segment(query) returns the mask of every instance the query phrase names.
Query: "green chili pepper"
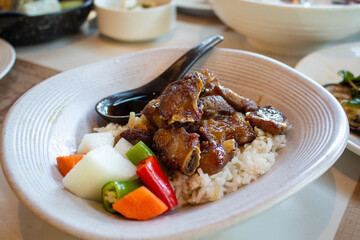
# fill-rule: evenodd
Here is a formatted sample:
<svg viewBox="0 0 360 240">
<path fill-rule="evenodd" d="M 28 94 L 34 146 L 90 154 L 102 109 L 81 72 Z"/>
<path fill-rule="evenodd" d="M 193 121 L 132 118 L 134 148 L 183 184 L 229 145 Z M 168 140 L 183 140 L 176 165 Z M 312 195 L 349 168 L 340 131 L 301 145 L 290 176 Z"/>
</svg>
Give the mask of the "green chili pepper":
<svg viewBox="0 0 360 240">
<path fill-rule="evenodd" d="M 140 141 L 130 149 L 126 154 L 126 155 L 131 162 L 136 166 L 137 165 L 144 159 L 150 156 L 154 156 L 159 164 L 164 173 L 167 174 L 167 170 L 163 163 L 159 160 L 155 153 L 144 143 L 141 141 Z"/>
<path fill-rule="evenodd" d="M 111 181 L 105 184 L 102 189 L 101 192 L 101 197 L 104 209 L 109 212 L 111 213 L 115 213 L 117 212 L 113 209 L 112 204 L 127 194 L 131 192 L 144 184 L 142 182 L 139 178 L 135 180 L 121 181 Z"/>
</svg>

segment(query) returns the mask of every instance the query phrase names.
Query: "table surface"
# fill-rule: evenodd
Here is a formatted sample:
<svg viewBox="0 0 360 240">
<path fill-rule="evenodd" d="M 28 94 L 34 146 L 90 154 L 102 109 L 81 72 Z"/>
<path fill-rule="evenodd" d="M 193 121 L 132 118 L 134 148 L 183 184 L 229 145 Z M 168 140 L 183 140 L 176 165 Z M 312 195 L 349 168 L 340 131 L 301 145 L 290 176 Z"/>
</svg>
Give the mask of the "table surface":
<svg viewBox="0 0 360 240">
<path fill-rule="evenodd" d="M 14 66 L 11 70 L 0 82 L 0 128 L 8 110 L 15 101 L 25 92 L 38 83 L 58 73 L 83 65 L 146 49 L 165 47 L 191 47 L 209 36 L 216 34 L 222 34 L 226 39 L 217 47 L 246 50 L 260 53 L 279 60 L 292 67 L 304 56 L 291 57 L 271 55 L 251 48 L 247 43 L 245 37 L 231 30 L 215 17 L 188 15 L 180 13 L 177 18 L 177 23 L 175 29 L 163 36 L 153 41 L 137 43 L 119 42 L 102 36 L 97 30 L 95 19 L 91 20 L 84 24 L 80 33 L 48 43 L 24 47 L 15 47 L 17 58 Z M 226 229 L 194 238 L 196 239 L 238 239 L 242 237 L 248 239 L 360 239 L 360 157 L 346 149 L 336 163 L 320 177 L 292 196 L 273 207 L 247 220 Z M 19 202 L 7 183 L 2 170 L 0 172 L 0 238 L 11 240 L 28 239 L 62 239 L 66 240 L 77 239 L 55 228 L 41 220 Z M 342 42 L 358 41 L 360 37 L 355 36 Z"/>
</svg>

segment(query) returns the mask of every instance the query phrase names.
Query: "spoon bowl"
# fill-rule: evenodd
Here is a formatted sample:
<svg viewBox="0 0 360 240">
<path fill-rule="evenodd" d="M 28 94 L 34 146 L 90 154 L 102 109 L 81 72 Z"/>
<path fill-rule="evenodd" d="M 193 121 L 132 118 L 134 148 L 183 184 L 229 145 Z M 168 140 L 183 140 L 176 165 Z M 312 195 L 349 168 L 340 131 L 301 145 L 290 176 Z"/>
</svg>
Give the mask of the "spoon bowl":
<svg viewBox="0 0 360 240">
<path fill-rule="evenodd" d="M 138 88 L 114 94 L 100 100 L 95 107 L 97 113 L 103 118 L 108 121 L 124 124 L 128 121 L 130 111 L 131 112 L 135 112 L 136 115 L 140 115 L 140 112 L 149 101 L 159 96 L 168 84 L 183 77 L 193 64 L 203 55 L 224 39 L 221 35 L 215 35 L 203 41 L 185 53 L 166 70 L 156 78 L 144 85 Z"/>
</svg>

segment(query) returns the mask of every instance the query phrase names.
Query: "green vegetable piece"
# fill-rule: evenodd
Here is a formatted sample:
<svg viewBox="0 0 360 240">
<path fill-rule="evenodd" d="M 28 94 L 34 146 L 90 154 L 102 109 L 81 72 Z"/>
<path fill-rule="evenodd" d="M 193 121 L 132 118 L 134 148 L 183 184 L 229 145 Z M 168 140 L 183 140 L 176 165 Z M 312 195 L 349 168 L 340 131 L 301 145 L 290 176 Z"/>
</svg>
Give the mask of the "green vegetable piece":
<svg viewBox="0 0 360 240">
<path fill-rule="evenodd" d="M 344 82 L 349 82 L 347 81 L 352 80 L 354 79 L 354 75 L 350 72 L 346 70 L 342 70 L 338 72 L 338 75 L 342 77 Z"/>
<path fill-rule="evenodd" d="M 144 159 L 148 157 L 153 155 L 154 156 L 161 167 L 165 174 L 167 173 L 167 170 L 163 163 L 160 161 L 159 160 L 155 153 L 144 143 L 141 141 L 140 141 L 130 149 L 126 154 L 126 155 L 131 162 L 136 166 Z"/>
<path fill-rule="evenodd" d="M 150 156 L 153 155 L 157 158 L 155 155 L 155 153 L 141 141 L 140 141 L 130 149 L 126 154 L 126 155 L 131 162 L 136 166 L 142 160 L 145 158 Z"/>
<path fill-rule="evenodd" d="M 348 86 L 354 85 L 359 86 L 360 84 L 360 76 L 355 77 L 353 73 L 347 70 L 342 70 L 338 72 L 338 75 L 342 77 L 343 79 L 340 83 L 340 84 L 345 85 L 350 85 Z"/>
<path fill-rule="evenodd" d="M 139 179 L 135 179 L 137 180 L 119 181 L 111 181 L 105 184 L 102 189 L 101 192 L 101 197 L 104 209 L 109 212 L 111 213 L 115 213 L 117 212 L 113 209 L 112 204 L 127 194 L 133 191 L 143 185 L 143 182 Z"/>
<path fill-rule="evenodd" d="M 348 101 L 344 101 L 342 104 L 348 107 L 352 108 L 356 108 L 356 109 L 360 108 L 360 98 L 355 98 L 353 99 Z"/>
<path fill-rule="evenodd" d="M 78 7 L 82 5 L 84 2 L 80 0 L 76 0 L 72 1 L 62 1 L 60 2 L 61 8 L 61 10 L 65 10 Z"/>
<path fill-rule="evenodd" d="M 360 76 L 355 77 L 352 72 L 351 72 L 347 70 L 342 70 L 338 72 L 338 75 L 342 77 L 344 79 L 338 84 L 345 86 L 350 87 L 350 88 L 352 92 L 351 94 L 353 98 L 360 98 L 360 93 L 359 89 L 360 85 Z"/>
</svg>

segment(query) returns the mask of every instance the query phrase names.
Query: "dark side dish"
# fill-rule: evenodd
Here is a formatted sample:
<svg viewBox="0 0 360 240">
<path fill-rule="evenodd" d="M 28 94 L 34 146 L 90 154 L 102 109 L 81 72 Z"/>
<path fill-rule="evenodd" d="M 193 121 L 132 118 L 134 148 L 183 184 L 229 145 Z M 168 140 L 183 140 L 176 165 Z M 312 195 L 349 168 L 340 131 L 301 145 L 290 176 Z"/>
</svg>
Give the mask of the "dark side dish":
<svg viewBox="0 0 360 240">
<path fill-rule="evenodd" d="M 333 94 L 340 103 L 345 111 L 348 119 L 351 131 L 359 135 L 360 133 L 360 93 L 359 89 L 360 85 L 360 76 L 355 77 L 353 73 L 346 70 L 342 70 L 337 73 L 343 78 L 339 83 L 333 84 L 329 84 L 323 85 L 327 90 Z"/>
</svg>

